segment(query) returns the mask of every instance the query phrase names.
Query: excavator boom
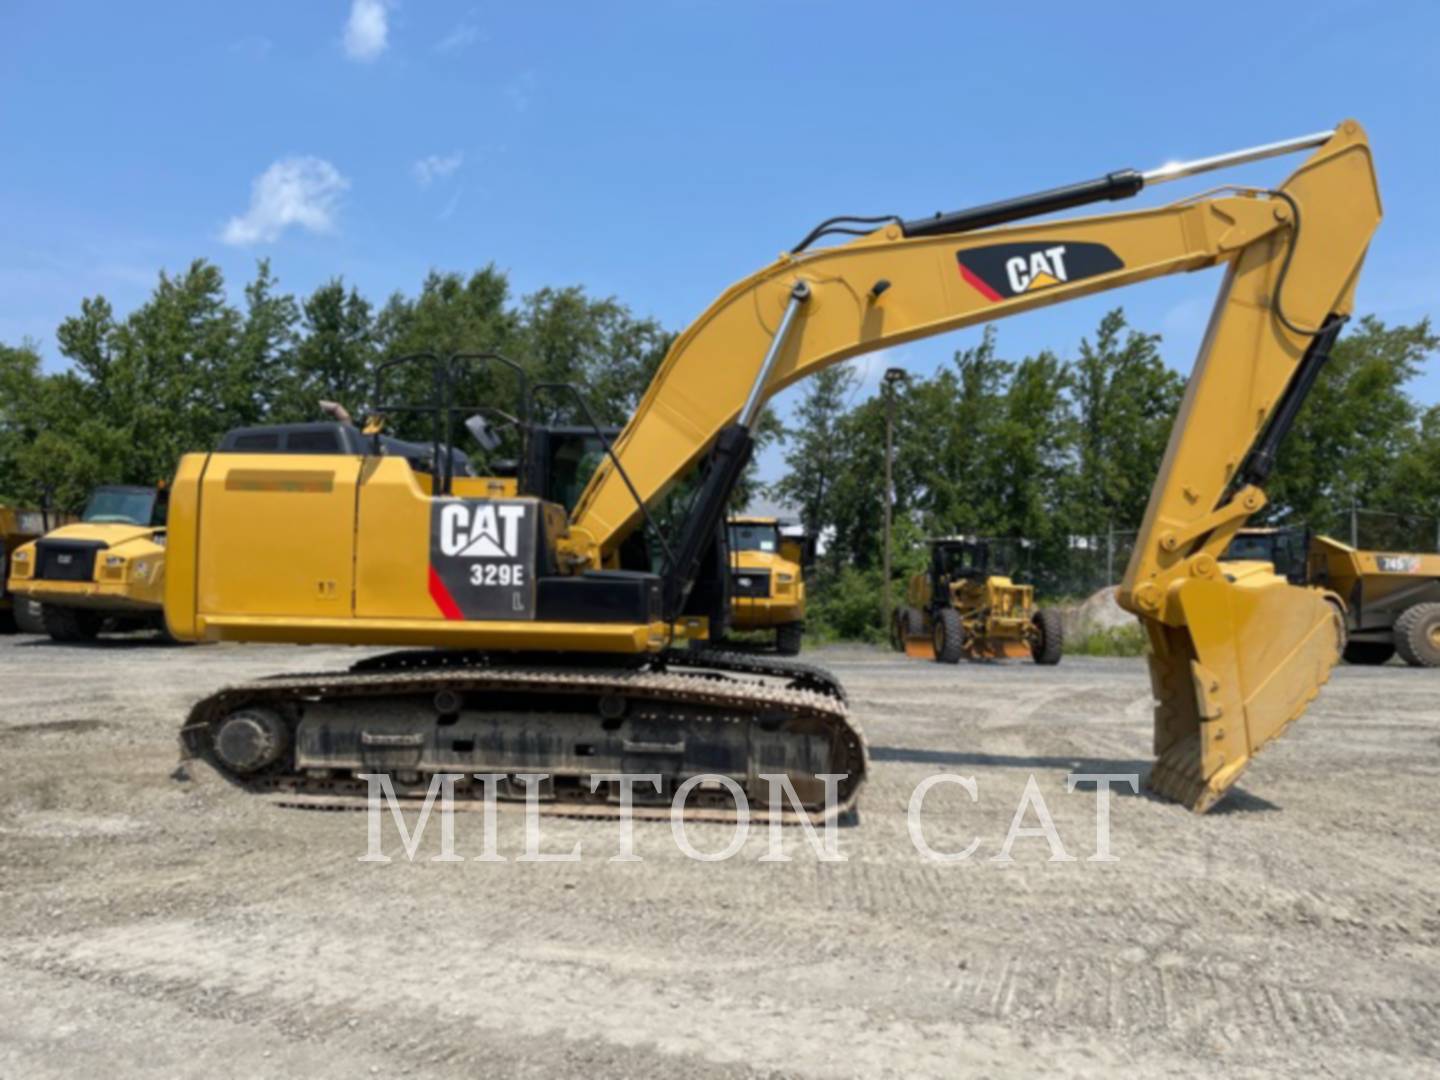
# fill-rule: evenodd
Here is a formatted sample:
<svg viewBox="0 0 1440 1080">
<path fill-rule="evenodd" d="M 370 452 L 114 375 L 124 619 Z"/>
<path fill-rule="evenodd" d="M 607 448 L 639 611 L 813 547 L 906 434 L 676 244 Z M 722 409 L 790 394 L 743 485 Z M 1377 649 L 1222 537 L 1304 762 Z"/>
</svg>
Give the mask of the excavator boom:
<svg viewBox="0 0 1440 1080">
<path fill-rule="evenodd" d="M 1238 528 L 1265 503 L 1263 487 L 1278 448 L 1352 306 L 1356 279 L 1381 211 L 1368 141 L 1358 123 L 1346 120 L 1336 130 L 1144 173 L 1126 169 L 1088 183 L 930 219 L 894 220 L 850 242 L 822 250 L 793 252 L 728 290 L 678 339 L 616 444 L 616 462 L 602 464 L 577 505 L 567 543 L 575 560 L 602 566 L 639 519 L 638 500 L 653 501 L 718 443 L 724 449 L 763 400 L 809 374 L 857 355 L 1177 272 L 1223 266 L 1225 276 L 1121 590 L 1121 603 L 1139 616 L 1149 635 L 1152 679 L 1157 700 L 1153 789 L 1201 811 L 1214 803 L 1259 749 L 1301 713 L 1337 661 L 1342 624 L 1316 591 L 1289 587 L 1277 578 L 1231 585 L 1218 570 L 1216 560 Z M 993 227 L 1001 223 L 1080 204 L 1130 196 L 1149 185 L 1307 148 L 1314 152 L 1277 190 L 1231 189 L 1138 212 Z"/>
</svg>

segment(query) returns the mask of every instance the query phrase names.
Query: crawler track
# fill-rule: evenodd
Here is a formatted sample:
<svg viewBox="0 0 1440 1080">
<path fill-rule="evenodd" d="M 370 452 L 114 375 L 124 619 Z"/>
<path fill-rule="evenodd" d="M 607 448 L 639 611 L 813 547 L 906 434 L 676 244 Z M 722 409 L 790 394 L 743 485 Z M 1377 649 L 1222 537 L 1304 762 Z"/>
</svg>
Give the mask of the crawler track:
<svg viewBox="0 0 1440 1080">
<path fill-rule="evenodd" d="M 572 815 L 612 816 L 618 813 L 618 786 L 595 776 L 612 773 L 659 774 L 660 792 L 642 783 L 635 788 L 635 816 L 667 816 L 675 789 L 688 778 L 704 774 L 727 777 L 745 793 L 748 814 L 761 821 L 773 817 L 766 774 L 784 773 L 801 797 L 803 815 L 784 802 L 778 817 L 821 821 L 854 808 L 868 765 L 863 734 L 848 716 L 842 690 L 832 676 L 815 666 L 739 654 L 670 652 L 634 668 L 515 665 L 482 655 L 434 650 L 409 650 L 369 658 L 348 672 L 276 677 L 228 687 L 196 704 L 180 735 L 184 755 L 205 760 L 234 783 L 273 800 L 296 805 L 339 808 L 365 805 L 370 787 L 358 774 L 388 772 L 400 801 L 424 799 L 434 772 L 465 774 L 455 787 L 458 805 L 479 805 L 485 786 L 470 779 L 474 773 L 497 773 L 500 799 L 523 799 L 528 791 L 515 776 L 548 774 L 540 789 L 542 810 Z M 284 750 L 263 766 L 244 770 L 220 744 L 223 725 L 240 715 L 266 717 Z M 732 791 L 715 781 L 695 786 L 685 803 L 687 818 L 728 819 L 737 815 Z M 841 774 L 834 800 L 826 800 L 820 774 Z"/>
</svg>

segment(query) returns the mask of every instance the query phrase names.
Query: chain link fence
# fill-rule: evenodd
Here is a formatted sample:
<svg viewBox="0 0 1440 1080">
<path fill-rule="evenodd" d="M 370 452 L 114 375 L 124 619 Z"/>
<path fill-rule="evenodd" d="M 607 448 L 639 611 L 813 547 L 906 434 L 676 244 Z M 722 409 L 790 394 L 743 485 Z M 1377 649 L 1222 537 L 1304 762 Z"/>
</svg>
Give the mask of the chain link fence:
<svg viewBox="0 0 1440 1080">
<path fill-rule="evenodd" d="M 1118 584 L 1124 576 L 1138 536 L 1137 529 L 1115 529 L 1096 535 L 1071 535 L 1063 546 L 1033 552 L 1027 575 L 1042 596 L 1055 599 L 1084 598 L 1103 588 Z M 1428 553 L 1440 551 L 1440 517 L 1404 514 L 1355 507 L 1314 526 L 1314 531 L 1363 550 Z"/>
<path fill-rule="evenodd" d="M 1040 595 L 1052 599 L 1084 598 L 1105 587 L 1119 583 L 1123 577 L 1135 545 L 1137 530 L 1117 530 L 1095 535 L 1071 535 L 1064 545 L 1036 553 L 1030 577 Z"/>
<path fill-rule="evenodd" d="M 1336 514 L 1321 527 L 1318 523 L 1315 530 L 1362 550 L 1373 550 L 1426 553 L 1440 551 L 1440 520 L 1433 516 L 1404 514 L 1354 507 Z"/>
</svg>

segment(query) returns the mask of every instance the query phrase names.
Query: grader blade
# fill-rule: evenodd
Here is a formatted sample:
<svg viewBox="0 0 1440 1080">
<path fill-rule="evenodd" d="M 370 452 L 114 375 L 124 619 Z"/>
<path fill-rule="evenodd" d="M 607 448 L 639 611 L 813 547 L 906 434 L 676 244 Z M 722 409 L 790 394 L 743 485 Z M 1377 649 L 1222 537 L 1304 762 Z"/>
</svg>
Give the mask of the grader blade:
<svg viewBox="0 0 1440 1080">
<path fill-rule="evenodd" d="M 1152 792 L 1203 813 L 1219 802 L 1257 753 L 1302 714 L 1338 662 L 1344 637 L 1339 609 L 1318 590 L 1292 586 L 1266 569 L 1233 581 L 1191 579 L 1174 585 L 1170 601 L 1171 620 L 1142 619 L 1149 633 L 1152 688 L 1156 697 L 1154 743 L 1157 760 L 1147 783 Z"/>
<path fill-rule="evenodd" d="M 910 637 L 906 639 L 904 651 L 906 655 L 912 658 L 933 661 L 936 657 L 933 643 L 929 636 L 924 637 Z"/>
</svg>

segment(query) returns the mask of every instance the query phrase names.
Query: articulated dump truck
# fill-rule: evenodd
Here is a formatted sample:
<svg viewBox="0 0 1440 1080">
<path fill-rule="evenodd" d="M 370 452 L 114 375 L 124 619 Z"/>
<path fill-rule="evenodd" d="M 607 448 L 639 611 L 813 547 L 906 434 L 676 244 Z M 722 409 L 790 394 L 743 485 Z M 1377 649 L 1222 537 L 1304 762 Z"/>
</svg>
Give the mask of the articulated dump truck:
<svg viewBox="0 0 1440 1080">
<path fill-rule="evenodd" d="M 1332 602 L 1342 611 L 1345 628 L 1344 660 L 1357 665 L 1382 665 L 1397 655 L 1412 667 L 1440 667 L 1440 554 L 1359 549 L 1301 527 L 1245 529 L 1238 534 L 1223 557 L 1229 563 L 1265 562 L 1294 583 L 1325 590 Z"/>
<path fill-rule="evenodd" d="M 675 796 L 695 815 L 770 814 L 768 776 L 781 775 L 796 795 L 780 814 L 820 820 L 855 807 L 869 766 L 864 737 L 834 676 L 786 659 L 689 648 L 724 623 L 731 601 L 723 539 L 726 510 L 753 450 L 756 420 L 772 395 L 825 367 L 871 352 L 1172 274 L 1217 268 L 1221 292 L 1173 430 L 1118 599 L 1145 626 L 1156 705 L 1151 790 L 1201 812 L 1223 797 L 1259 751 L 1302 714 L 1340 657 L 1344 622 L 1325 592 L 1260 569 L 1231 580 L 1218 560 L 1238 530 L 1266 505 L 1265 486 L 1283 441 L 1351 311 L 1359 270 L 1382 213 L 1369 145 L 1359 124 L 1347 120 L 1331 131 L 1143 172 L 1126 168 L 1086 182 L 934 216 L 829 217 L 776 260 L 725 290 L 673 343 L 628 423 L 577 476 L 581 492 L 567 510 L 523 453 L 512 484 L 497 489 L 457 467 L 451 434 L 471 365 L 512 363 L 498 356 L 399 357 L 382 368 L 363 429 L 337 427 L 325 451 L 235 446 L 183 458 L 171 502 L 165 605 L 171 631 L 183 639 L 406 646 L 341 672 L 267 679 L 230 687 L 197 703 L 183 727 L 182 746 L 246 790 L 283 801 L 347 805 L 366 797 L 365 772 L 389 771 L 402 797 L 422 798 L 436 773 L 498 774 L 496 786 L 466 779 L 456 798 L 523 797 L 541 773 L 540 798 L 564 813 L 612 814 L 627 801 L 618 774 L 654 777 L 633 798 L 660 813 Z M 1139 210 L 1049 218 L 1077 206 L 1121 200 L 1177 178 L 1292 153 L 1307 155 L 1275 188 L 1226 188 Z M 427 364 L 433 451 L 418 455 L 387 452 L 382 436 L 388 417 L 415 416 L 415 402 L 392 402 L 381 382 L 399 364 Z M 484 408 L 527 430 L 536 393 L 579 399 L 575 388 L 539 383 Z M 657 518 L 666 495 L 699 470 L 693 497 L 674 517 Z M 478 413 L 463 425 L 483 447 L 487 428 Z"/>
<path fill-rule="evenodd" d="M 8 588 L 16 597 L 39 603 L 44 631 L 56 642 L 73 643 L 94 640 L 102 631 L 155 630 L 166 636 L 164 616 L 165 540 L 164 519 L 167 493 L 163 488 L 111 485 L 95 488 L 79 521 L 62 525 L 15 549 L 10 560 Z"/>
<path fill-rule="evenodd" d="M 731 568 L 730 582 L 731 592 L 730 626 L 735 631 L 773 633 L 773 650 L 781 656 L 797 656 L 802 648 L 806 599 L 805 567 L 811 562 L 812 542 L 785 529 L 774 517 L 738 516 L 730 518 L 728 552 Z"/>
</svg>

